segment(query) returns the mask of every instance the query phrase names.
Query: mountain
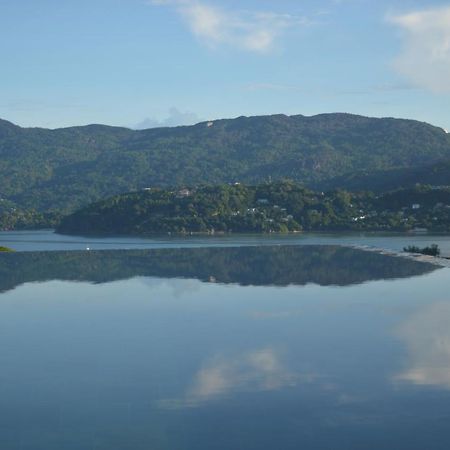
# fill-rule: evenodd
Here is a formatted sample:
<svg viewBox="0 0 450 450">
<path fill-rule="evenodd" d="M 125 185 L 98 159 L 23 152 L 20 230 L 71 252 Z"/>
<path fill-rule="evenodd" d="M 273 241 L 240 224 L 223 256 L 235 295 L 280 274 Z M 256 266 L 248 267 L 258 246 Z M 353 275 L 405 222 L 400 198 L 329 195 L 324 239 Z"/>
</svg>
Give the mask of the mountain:
<svg viewBox="0 0 450 450">
<path fill-rule="evenodd" d="M 416 169 L 450 159 L 450 137 L 442 129 L 417 121 L 388 118 L 380 119 L 338 113 L 317 115 L 310 117 L 277 115 L 220 120 L 182 127 L 141 130 L 95 125 L 52 130 L 39 128 L 22 128 L 6 121 L 0 121 L 0 196 L 24 208 L 35 208 L 40 211 L 59 210 L 68 212 L 102 198 L 151 186 L 176 186 L 233 182 L 256 183 L 269 179 L 290 178 L 321 190 L 331 180 L 350 180 L 357 173 L 361 172 L 368 176 L 388 171 Z"/>
</svg>

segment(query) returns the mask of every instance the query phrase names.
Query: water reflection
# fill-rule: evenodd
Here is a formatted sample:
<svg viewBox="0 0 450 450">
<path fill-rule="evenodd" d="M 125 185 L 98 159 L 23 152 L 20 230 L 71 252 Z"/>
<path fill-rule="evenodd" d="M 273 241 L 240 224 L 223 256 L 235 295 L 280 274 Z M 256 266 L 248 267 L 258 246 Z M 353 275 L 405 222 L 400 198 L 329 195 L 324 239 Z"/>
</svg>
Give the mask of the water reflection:
<svg viewBox="0 0 450 450">
<path fill-rule="evenodd" d="M 196 373 L 192 382 L 183 399 L 164 401 L 162 405 L 169 408 L 192 407 L 231 394 L 241 391 L 271 391 L 295 385 L 301 377 L 288 369 L 287 364 L 282 358 L 279 351 L 272 348 L 265 348 L 232 357 L 217 356 L 206 362 Z M 302 382 L 314 380 L 314 374 L 302 374 Z"/>
<path fill-rule="evenodd" d="M 406 344 L 410 359 L 408 368 L 394 378 L 398 381 L 404 381 L 419 385 L 432 385 L 450 389 L 450 302 L 442 301 L 423 307 L 409 317 L 398 329 L 398 335 Z"/>
<path fill-rule="evenodd" d="M 344 286 L 374 280 L 410 277 L 427 273 L 437 269 L 434 265 L 354 249 L 336 246 L 267 246 L 261 247 L 209 248 L 118 251 L 52 252 L 33 252 L 0 255 L 0 291 L 5 291 L 27 282 L 52 280 L 56 279 L 102 283 L 141 276 L 171 278 L 189 278 L 198 279 L 206 282 L 235 283 L 243 285 L 268 285 L 285 286 L 290 284 L 303 285 L 309 283 Z"/>
<path fill-rule="evenodd" d="M 0 450 L 230 450 L 296 450 L 301 447 L 311 450 L 448 450 L 450 443 L 450 392 L 446 372 L 449 368 L 448 335 L 450 307 L 432 299 L 444 299 L 448 292 L 448 269 L 434 270 L 433 266 L 397 258 L 336 247 L 277 247 L 176 251 L 76 253 L 5 255 L 0 258 L 1 289 L 17 288 L 0 294 Z M 424 389 L 425 381 L 438 387 Z M 391 381 L 397 372 L 397 384 Z"/>
</svg>

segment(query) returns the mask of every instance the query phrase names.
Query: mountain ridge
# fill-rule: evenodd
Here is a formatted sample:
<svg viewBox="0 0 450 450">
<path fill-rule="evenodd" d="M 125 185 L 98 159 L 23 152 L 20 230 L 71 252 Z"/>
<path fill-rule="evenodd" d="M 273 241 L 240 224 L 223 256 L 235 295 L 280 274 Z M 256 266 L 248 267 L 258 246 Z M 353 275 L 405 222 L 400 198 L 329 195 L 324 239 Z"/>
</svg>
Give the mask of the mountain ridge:
<svg viewBox="0 0 450 450">
<path fill-rule="evenodd" d="M 450 161 L 450 137 L 442 128 L 409 119 L 385 118 L 374 118 L 345 113 L 324 113 L 311 116 L 278 114 L 263 116 L 243 116 L 233 119 L 221 119 L 202 122 L 191 126 L 165 127 L 140 130 L 96 124 L 55 129 L 35 128 L 23 128 L 4 120 L 0 120 L 0 197 L 5 198 L 24 208 L 35 208 L 40 211 L 58 210 L 66 212 L 109 196 L 153 186 L 163 187 L 234 182 L 257 183 L 265 180 L 289 178 L 319 189 L 325 188 L 330 181 L 348 177 L 358 172 L 373 173 L 400 169 L 405 170 L 421 168 L 444 161 Z"/>
<path fill-rule="evenodd" d="M 254 115 L 242 115 L 234 117 L 203 120 L 191 125 L 162 126 L 139 129 L 127 126 L 115 125 L 110 125 L 103 123 L 99 123 L 95 122 L 82 125 L 71 125 L 62 127 L 50 128 L 38 126 L 23 126 L 6 119 L 0 117 L 0 126 L 4 124 L 19 128 L 23 130 L 39 130 L 54 131 L 76 129 L 84 129 L 94 127 L 99 127 L 111 129 L 118 129 L 139 132 L 151 130 L 182 128 L 190 128 L 206 124 L 212 122 L 219 122 L 234 121 L 242 119 L 276 118 L 276 117 L 292 119 L 298 118 L 309 119 L 333 117 L 345 117 L 375 120 L 387 120 L 418 123 L 427 125 L 441 131 L 446 134 L 450 134 L 445 129 L 430 122 L 391 116 L 365 116 L 358 113 L 339 112 L 329 112 L 310 115 L 298 114 L 287 114 L 281 113 Z"/>
</svg>

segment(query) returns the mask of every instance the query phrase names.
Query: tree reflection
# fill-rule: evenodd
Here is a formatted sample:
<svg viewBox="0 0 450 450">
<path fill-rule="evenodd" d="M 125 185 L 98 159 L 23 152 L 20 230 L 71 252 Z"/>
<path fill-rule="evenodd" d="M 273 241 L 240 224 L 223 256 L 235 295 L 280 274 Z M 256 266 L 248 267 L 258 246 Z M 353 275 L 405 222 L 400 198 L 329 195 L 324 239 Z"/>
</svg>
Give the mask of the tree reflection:
<svg viewBox="0 0 450 450">
<path fill-rule="evenodd" d="M 437 269 L 434 265 L 381 254 L 337 246 L 264 246 L 259 247 L 204 248 L 178 249 L 94 251 L 38 252 L 6 254 L 0 254 L 0 291 L 5 291 L 27 282 L 54 280 L 85 281 L 95 283 L 101 283 L 132 278 L 137 276 L 171 278 L 186 278 L 197 279 L 205 282 L 232 283 L 243 285 L 273 286 L 304 285 L 309 283 L 344 286 L 374 280 L 410 277 L 425 274 Z"/>
</svg>

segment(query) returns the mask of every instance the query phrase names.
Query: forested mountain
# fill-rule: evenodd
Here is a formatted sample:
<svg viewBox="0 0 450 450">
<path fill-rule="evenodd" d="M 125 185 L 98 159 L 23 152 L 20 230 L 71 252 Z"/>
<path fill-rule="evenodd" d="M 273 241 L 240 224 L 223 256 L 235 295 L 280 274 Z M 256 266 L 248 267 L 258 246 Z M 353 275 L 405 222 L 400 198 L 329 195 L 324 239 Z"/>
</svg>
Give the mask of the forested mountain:
<svg viewBox="0 0 450 450">
<path fill-rule="evenodd" d="M 66 212 L 108 196 L 150 186 L 175 186 L 234 182 L 257 183 L 269 179 L 289 178 L 320 189 L 330 180 L 351 180 L 354 174 L 362 172 L 368 175 L 389 171 L 423 167 L 446 159 L 450 161 L 450 138 L 442 129 L 416 121 L 396 119 L 377 119 L 345 114 L 323 114 L 311 117 L 278 115 L 257 117 L 240 117 L 236 119 L 201 123 L 194 126 L 140 130 L 94 125 L 52 130 L 36 128 L 22 128 L 5 121 L 0 121 L 0 196 L 24 208 L 35 208 L 40 211 L 59 210 Z"/>
<path fill-rule="evenodd" d="M 26 229 L 31 229 L 54 228 L 59 222 L 61 215 L 56 212 L 39 212 L 34 209 L 25 209 L 21 208 L 9 201 L 2 199 L 0 202 L 0 230 L 5 231 L 19 229 L 23 230 Z"/>
<path fill-rule="evenodd" d="M 239 184 L 212 186 L 198 186 L 191 189 L 169 190 L 157 188 L 116 196 L 93 204 L 63 218 L 57 231 L 69 234 L 146 234 L 157 233 L 276 232 L 359 230 L 382 231 L 406 231 L 418 228 L 440 231 L 450 231 L 450 188 L 435 189 L 429 186 L 419 186 L 378 195 L 369 192 L 355 193 L 339 190 L 327 192 L 315 192 L 289 180 L 252 186 Z"/>
</svg>

